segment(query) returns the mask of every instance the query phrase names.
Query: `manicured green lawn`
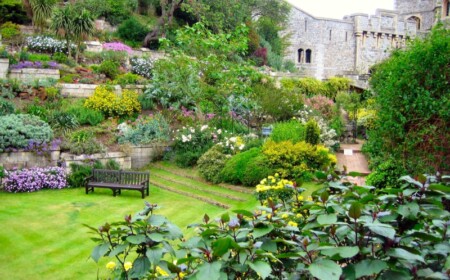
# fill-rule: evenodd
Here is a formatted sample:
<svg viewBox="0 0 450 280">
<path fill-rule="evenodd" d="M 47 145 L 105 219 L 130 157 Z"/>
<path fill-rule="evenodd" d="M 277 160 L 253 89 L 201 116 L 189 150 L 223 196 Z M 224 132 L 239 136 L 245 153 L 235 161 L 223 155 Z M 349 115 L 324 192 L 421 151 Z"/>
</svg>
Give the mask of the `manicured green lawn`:
<svg viewBox="0 0 450 280">
<path fill-rule="evenodd" d="M 102 260 L 98 266 L 89 256 L 96 244 L 89 239 L 93 236 L 83 224 L 98 227 L 106 222 L 110 223 L 123 219 L 125 215 L 133 214 L 143 209 L 145 200 L 160 206 L 156 213 L 163 215 L 181 228 L 187 237 L 193 236 L 193 229 L 186 228 L 189 224 L 200 222 L 205 212 L 212 218 L 220 216 L 223 212 L 238 209 L 254 210 L 259 204 L 251 193 L 241 193 L 239 189 L 233 190 L 207 184 L 197 177 L 194 170 L 180 169 L 166 162 L 150 168 L 152 182 L 200 197 L 222 202 L 231 207 L 227 210 L 193 198 L 151 186 L 150 196 L 143 200 L 137 191 L 123 191 L 121 196 L 113 197 L 111 190 L 97 189 L 87 196 L 83 189 L 49 190 L 32 193 L 23 193 L 13 194 L 0 191 L 0 267 L 0 279 L 96 279 L 98 272 L 99 279 L 106 279 L 110 276 L 105 266 L 107 259 Z M 314 183 L 306 183 L 303 187 L 307 189 L 305 197 L 321 186 Z M 245 201 L 234 200 L 229 198 L 238 198 Z"/>
<path fill-rule="evenodd" d="M 96 190 L 88 195 L 84 195 L 84 189 L 49 190 L 32 193 L 13 194 L 0 192 L 0 257 L 0 279 L 95 279 L 98 269 L 100 278 L 108 278 L 108 273 L 104 267 L 105 261 L 98 265 L 89 258 L 91 251 L 96 244 L 88 238 L 92 236 L 82 224 L 86 224 L 97 227 L 106 222 L 118 221 L 128 214 L 133 214 L 142 209 L 146 200 L 152 203 L 157 203 L 161 208 L 156 212 L 167 217 L 189 235 L 186 225 L 200 221 L 205 212 L 212 217 L 218 216 L 226 210 L 204 203 L 198 200 L 156 188 L 151 186 L 151 195 L 144 200 L 140 198 L 140 193 L 135 191 L 123 191 L 121 196 L 113 197 L 110 190 Z M 252 199 L 247 203 L 240 202 L 233 206 L 241 208 L 253 209 L 256 204 L 256 200 Z"/>
</svg>

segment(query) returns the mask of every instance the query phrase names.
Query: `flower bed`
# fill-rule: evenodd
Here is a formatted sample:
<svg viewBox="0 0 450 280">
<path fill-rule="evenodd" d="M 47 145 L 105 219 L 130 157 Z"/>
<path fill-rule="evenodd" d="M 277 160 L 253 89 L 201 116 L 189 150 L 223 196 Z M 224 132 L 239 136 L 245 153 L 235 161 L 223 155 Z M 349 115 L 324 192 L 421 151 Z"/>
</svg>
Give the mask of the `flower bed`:
<svg viewBox="0 0 450 280">
<path fill-rule="evenodd" d="M 17 170 L 7 172 L 4 181 L 4 189 L 9 192 L 34 192 L 43 189 L 61 189 L 67 187 L 66 175 L 64 169 L 59 167 L 50 167 L 46 168 L 36 168 Z"/>
</svg>

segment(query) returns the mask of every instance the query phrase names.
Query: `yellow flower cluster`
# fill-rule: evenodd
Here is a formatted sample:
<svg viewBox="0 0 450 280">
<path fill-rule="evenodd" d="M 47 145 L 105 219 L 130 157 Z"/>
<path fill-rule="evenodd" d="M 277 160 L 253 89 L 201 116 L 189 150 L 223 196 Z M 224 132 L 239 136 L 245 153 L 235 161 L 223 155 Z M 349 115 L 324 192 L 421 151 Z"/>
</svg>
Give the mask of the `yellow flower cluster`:
<svg viewBox="0 0 450 280">
<path fill-rule="evenodd" d="M 288 185 L 292 186 L 294 182 L 284 179 L 279 179 L 277 175 L 277 177 L 272 176 L 268 176 L 268 178 L 266 179 L 261 180 L 259 184 L 256 187 L 256 192 L 263 192 L 271 190 L 279 190 L 284 189 L 286 185 Z"/>
<path fill-rule="evenodd" d="M 98 86 L 95 90 L 93 95 L 86 100 L 84 104 L 85 107 L 99 111 L 103 113 L 108 116 L 114 116 L 131 115 L 135 112 L 140 112 L 141 106 L 138 100 L 138 93 L 128 90 L 124 90 L 121 95 L 117 95 L 112 91 L 103 86 Z"/>
<path fill-rule="evenodd" d="M 295 227 L 299 226 L 298 225 L 296 222 L 290 221 L 288 222 L 288 226 Z"/>
<path fill-rule="evenodd" d="M 110 270 L 114 270 L 116 267 L 116 263 L 112 261 L 111 261 L 106 264 L 106 268 Z"/>
<path fill-rule="evenodd" d="M 129 271 L 132 267 L 132 263 L 130 262 L 126 262 L 125 261 L 124 266 L 125 271 Z"/>
<path fill-rule="evenodd" d="M 160 275 L 166 277 L 164 276 L 169 276 L 169 275 L 166 271 L 161 268 L 162 267 L 157 266 L 156 269 L 156 273 Z"/>
</svg>

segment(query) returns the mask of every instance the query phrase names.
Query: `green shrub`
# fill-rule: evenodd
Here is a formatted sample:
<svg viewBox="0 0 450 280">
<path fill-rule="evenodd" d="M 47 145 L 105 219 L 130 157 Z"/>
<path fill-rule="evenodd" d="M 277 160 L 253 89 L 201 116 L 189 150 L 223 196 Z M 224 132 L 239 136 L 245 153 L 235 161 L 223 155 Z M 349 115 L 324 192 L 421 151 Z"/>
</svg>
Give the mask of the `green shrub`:
<svg viewBox="0 0 450 280">
<path fill-rule="evenodd" d="M 75 115 L 80 125 L 88 125 L 95 126 L 101 123 L 105 119 L 103 114 L 100 112 L 93 109 L 88 108 L 84 107 L 82 103 L 79 103 L 72 106 L 67 109 L 68 114 L 69 113 Z"/>
<path fill-rule="evenodd" d="M 51 60 L 49 55 L 45 54 L 40 54 L 30 53 L 27 60 L 34 62 L 38 61 L 43 62 L 47 62 Z"/>
<path fill-rule="evenodd" d="M 11 22 L 7 22 L 3 24 L 2 24 L 0 28 L 0 33 L 2 38 L 6 40 L 9 40 L 19 36 L 21 34 L 19 25 L 15 24 Z"/>
<path fill-rule="evenodd" d="M 262 150 L 269 160 L 271 167 L 284 178 L 289 178 L 296 179 L 302 177 L 303 173 L 312 171 L 325 169 L 333 166 L 337 162 L 336 158 L 329 150 L 329 149 L 321 145 L 312 145 L 303 141 L 294 144 L 290 141 L 286 141 L 277 143 L 269 139 L 264 145 Z"/>
<path fill-rule="evenodd" d="M 237 154 L 227 161 L 219 176 L 222 181 L 234 184 L 243 184 L 243 179 L 245 175 L 247 167 L 251 162 L 261 154 L 261 149 L 257 148 L 253 148 L 249 150 L 238 154 Z M 251 182 L 251 176 L 246 180 Z"/>
<path fill-rule="evenodd" d="M 132 16 L 126 20 L 121 23 L 118 28 L 117 33 L 120 38 L 126 41 L 137 42 L 142 44 L 143 40 L 149 31 L 149 28 L 139 22 L 136 18 Z"/>
<path fill-rule="evenodd" d="M 141 105 L 142 110 L 150 110 L 154 109 L 155 105 L 151 98 L 146 97 L 146 95 L 142 94 L 138 96 L 138 100 Z"/>
<path fill-rule="evenodd" d="M 39 117 L 42 120 L 46 122 L 48 121 L 49 112 L 48 111 L 46 108 L 40 105 L 35 104 L 31 104 L 25 108 L 25 112 L 28 114 Z"/>
<path fill-rule="evenodd" d="M 266 155 L 261 153 L 255 157 L 250 161 L 248 163 L 245 168 L 245 171 L 242 178 L 242 184 L 246 186 L 256 186 L 260 181 L 262 179 L 274 173 L 273 169 L 270 167 L 270 163 Z"/>
<path fill-rule="evenodd" d="M 105 151 L 105 147 L 95 139 L 94 134 L 92 131 L 86 129 L 82 129 L 73 132 L 62 142 L 61 147 L 62 150 L 66 150 L 71 153 L 76 155 L 101 153 Z"/>
<path fill-rule="evenodd" d="M 113 80 L 118 76 L 120 72 L 119 70 L 120 64 L 114 61 L 110 60 L 104 60 L 99 66 L 98 71 L 103 74 L 107 77 Z"/>
<path fill-rule="evenodd" d="M 401 187 L 402 183 L 399 178 L 407 173 L 400 163 L 392 159 L 386 161 L 375 167 L 371 174 L 368 175 L 366 179 L 366 184 L 378 188 L 397 188 Z"/>
<path fill-rule="evenodd" d="M 0 98 L 0 116 L 4 116 L 9 114 L 13 114 L 15 110 L 15 108 L 14 104 L 2 98 L 1 100 Z"/>
<path fill-rule="evenodd" d="M 307 123 L 306 126 L 305 141 L 313 145 L 317 145 L 320 141 L 320 129 L 317 123 L 314 119 L 310 119 Z"/>
<path fill-rule="evenodd" d="M 148 144 L 153 142 L 162 141 L 167 141 L 171 138 L 169 137 L 170 129 L 169 125 L 165 119 L 162 115 L 157 115 L 153 117 L 146 117 L 138 118 L 136 122 L 130 127 L 126 127 L 123 132 L 123 134 L 119 138 L 119 143 L 130 143 L 134 145 Z"/>
<path fill-rule="evenodd" d="M 292 143 L 296 143 L 305 140 L 305 126 L 296 120 L 291 120 L 291 121 L 280 123 L 275 124 L 270 137 L 274 142 L 291 141 Z"/>
<path fill-rule="evenodd" d="M 105 50 L 107 51 L 103 51 L 99 54 L 100 58 L 99 64 L 101 62 L 108 61 L 112 61 L 117 63 L 120 65 L 125 65 L 128 59 L 128 53 L 124 51 L 119 51 L 109 50 Z"/>
<path fill-rule="evenodd" d="M 63 53 L 59 52 L 52 54 L 52 59 L 57 62 L 63 64 L 67 64 L 69 58 Z"/>
<path fill-rule="evenodd" d="M 197 162 L 199 173 L 202 177 L 209 181 L 213 183 L 221 183 L 220 173 L 224 167 L 228 158 L 221 150 L 222 150 L 221 146 L 215 145 L 205 153 L 201 156 Z"/>
<path fill-rule="evenodd" d="M 49 122 L 53 128 L 61 130 L 64 132 L 67 132 L 71 130 L 76 129 L 79 125 L 79 123 L 75 115 L 72 114 L 67 112 L 66 112 L 57 111 L 52 113 L 49 117 Z"/>
<path fill-rule="evenodd" d="M 130 73 L 125 73 L 127 74 L 122 74 L 117 76 L 115 80 L 113 81 L 115 85 L 116 84 L 120 85 L 123 87 L 127 85 L 131 85 L 142 84 L 147 80 L 145 79 L 139 75 L 134 74 Z"/>
<path fill-rule="evenodd" d="M 105 164 L 104 167 L 105 169 L 114 170 L 121 170 L 120 165 L 117 161 L 113 159 L 109 159 Z"/>
<path fill-rule="evenodd" d="M 246 125 L 242 124 L 239 120 L 234 119 L 230 117 L 226 117 L 220 118 L 221 117 L 216 117 L 211 120 L 210 123 L 211 126 L 215 126 L 218 129 L 222 129 L 222 130 L 231 132 L 233 134 L 243 134 L 248 133 L 249 129 Z"/>
<path fill-rule="evenodd" d="M 72 163 L 70 164 L 71 172 L 67 177 L 67 181 L 69 186 L 73 188 L 84 187 L 85 187 L 86 182 L 86 178 L 92 175 L 92 166 L 83 164 L 78 164 Z"/>
<path fill-rule="evenodd" d="M 4 149 L 25 148 L 31 140 L 41 143 L 50 141 L 53 137 L 53 132 L 51 128 L 48 124 L 37 117 L 32 115 L 22 114 L 12 114 L 4 116 L 0 116 L 0 152 L 6 151 Z"/>
<path fill-rule="evenodd" d="M 80 75 L 76 74 L 69 74 L 62 76 L 59 81 L 63 83 L 74 83 L 75 80 L 79 80 L 81 77 Z"/>
<path fill-rule="evenodd" d="M 46 87 L 47 100 L 52 102 L 56 100 L 60 97 L 60 90 L 56 87 L 48 87 L 47 89 Z"/>
</svg>

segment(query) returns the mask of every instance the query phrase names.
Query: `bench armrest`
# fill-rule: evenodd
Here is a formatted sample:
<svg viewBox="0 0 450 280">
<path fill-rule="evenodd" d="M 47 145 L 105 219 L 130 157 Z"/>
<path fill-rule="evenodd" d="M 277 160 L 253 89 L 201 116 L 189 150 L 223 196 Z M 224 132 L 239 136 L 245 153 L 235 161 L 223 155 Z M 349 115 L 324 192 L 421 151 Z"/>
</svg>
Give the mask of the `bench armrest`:
<svg viewBox="0 0 450 280">
<path fill-rule="evenodd" d="M 138 183 L 141 185 L 143 185 L 150 182 L 149 181 L 148 179 L 146 180 L 145 180 L 141 182 Z"/>
<path fill-rule="evenodd" d="M 93 176 L 91 175 L 86 177 L 85 176 L 84 180 L 83 180 L 85 185 L 91 180 Z"/>
</svg>

